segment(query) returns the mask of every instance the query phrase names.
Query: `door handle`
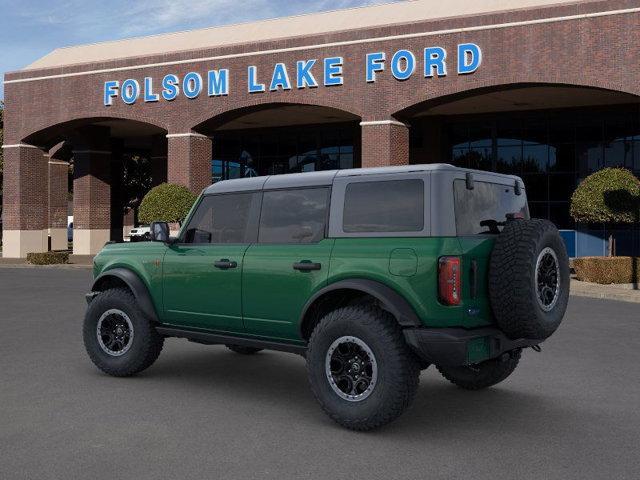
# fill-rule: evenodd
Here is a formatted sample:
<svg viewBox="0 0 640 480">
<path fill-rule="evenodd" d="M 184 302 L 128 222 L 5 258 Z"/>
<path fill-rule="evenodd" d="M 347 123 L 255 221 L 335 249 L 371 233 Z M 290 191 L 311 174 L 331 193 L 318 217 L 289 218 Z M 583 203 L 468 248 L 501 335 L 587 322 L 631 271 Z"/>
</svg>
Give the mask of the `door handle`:
<svg viewBox="0 0 640 480">
<path fill-rule="evenodd" d="M 293 269 L 301 271 L 307 271 L 320 270 L 321 268 L 321 263 L 316 263 L 306 260 L 302 260 L 304 261 L 294 263 L 293 265 Z"/>
<path fill-rule="evenodd" d="M 228 260 L 230 259 L 222 259 L 214 262 L 214 266 L 217 268 L 222 269 L 226 269 L 237 268 L 237 262 L 233 261 Z"/>
</svg>

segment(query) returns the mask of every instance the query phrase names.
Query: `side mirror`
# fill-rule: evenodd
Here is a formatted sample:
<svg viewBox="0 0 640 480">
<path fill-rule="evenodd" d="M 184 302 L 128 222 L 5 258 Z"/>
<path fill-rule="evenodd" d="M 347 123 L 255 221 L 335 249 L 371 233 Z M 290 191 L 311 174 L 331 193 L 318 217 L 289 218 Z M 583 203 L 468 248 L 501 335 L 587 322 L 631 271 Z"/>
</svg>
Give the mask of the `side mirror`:
<svg viewBox="0 0 640 480">
<path fill-rule="evenodd" d="M 150 240 L 152 241 L 168 243 L 169 241 L 169 227 L 167 222 L 152 222 L 150 226 Z"/>
</svg>

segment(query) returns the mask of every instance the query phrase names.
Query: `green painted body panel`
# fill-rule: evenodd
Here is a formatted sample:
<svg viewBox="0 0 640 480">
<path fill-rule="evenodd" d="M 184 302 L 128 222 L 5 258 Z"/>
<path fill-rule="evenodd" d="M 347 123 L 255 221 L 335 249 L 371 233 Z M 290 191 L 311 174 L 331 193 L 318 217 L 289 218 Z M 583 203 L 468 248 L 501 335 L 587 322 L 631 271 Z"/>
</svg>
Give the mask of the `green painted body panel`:
<svg viewBox="0 0 640 480">
<path fill-rule="evenodd" d="M 472 302 L 469 297 L 468 273 L 464 270 L 462 300 L 459 306 L 444 306 L 438 300 L 438 289 L 437 274 L 439 257 L 449 255 L 463 257 L 463 270 L 468 264 L 467 251 L 470 247 L 467 243 L 461 244 L 460 239 L 451 237 L 406 237 L 402 238 L 341 238 L 336 240 L 332 255 L 328 283 L 354 278 L 364 278 L 379 282 L 393 289 L 406 299 L 426 327 L 463 327 L 470 328 L 492 324 L 491 316 L 487 314 L 480 314 L 469 315 L 468 308 L 481 303 L 478 299 Z M 409 251 L 415 252 L 417 263 L 414 274 L 409 276 L 411 263 Z M 474 243 L 474 248 L 480 248 Z M 402 271 L 404 275 L 397 275 Z"/>
<path fill-rule="evenodd" d="M 476 318 L 486 320 L 478 325 L 481 326 L 492 324 L 494 320 L 489 301 L 488 280 L 489 259 L 495 242 L 495 237 L 486 235 L 477 235 L 479 236 L 459 237 L 462 253 L 463 285 L 462 283 L 463 294 L 463 299 L 467 308 L 477 312 Z M 471 285 L 471 280 L 470 267 L 473 260 L 477 261 L 477 274 L 476 295 L 474 299 L 470 299 Z"/>
<path fill-rule="evenodd" d="M 428 327 L 461 327 L 470 328 L 491 325 L 493 321 L 488 299 L 487 282 L 488 263 L 494 240 L 488 236 L 470 237 L 356 238 L 326 239 L 314 244 L 190 245 L 166 245 L 154 242 L 127 243 L 107 245 L 95 259 L 94 274 L 118 267 L 128 268 L 138 275 L 147 286 L 162 323 L 173 325 L 297 342 L 302 342 L 299 331 L 300 316 L 307 301 L 323 287 L 342 280 L 367 279 L 379 282 L 391 288 L 407 300 L 423 324 Z M 457 306 L 444 306 L 438 300 L 437 270 L 439 257 L 447 255 L 461 256 L 462 260 L 462 303 Z M 293 269 L 293 264 L 302 261 L 321 263 L 320 270 L 298 271 Z M 237 262 L 237 268 L 223 270 L 213 267 L 214 260 L 228 259 Z M 477 263 L 476 297 L 471 299 L 471 264 L 474 259 Z"/>
<path fill-rule="evenodd" d="M 168 247 L 163 263 L 163 291 L 164 305 L 162 318 L 164 322 L 174 325 L 232 332 L 243 332 L 242 311 L 241 282 L 244 254 L 249 245 L 221 244 L 175 244 Z M 236 262 L 237 268 L 222 269 L 214 267 L 214 261 L 227 260 Z"/>
<path fill-rule="evenodd" d="M 312 294 L 326 285 L 328 276 L 331 253 L 334 243 L 334 239 L 325 239 L 315 244 L 254 244 L 246 251 L 243 267 L 242 291 L 244 320 L 246 332 L 250 334 L 281 339 L 300 340 L 299 329 L 299 321 L 302 309 Z M 307 261 L 321 264 L 321 269 L 310 271 L 298 271 L 293 269 L 293 263 Z"/>
<path fill-rule="evenodd" d="M 162 292 L 162 263 L 167 247 L 164 243 L 153 242 L 112 243 L 107 245 L 94 258 L 94 276 L 96 277 L 101 273 L 116 268 L 126 268 L 137 274 L 147 287 L 159 315 L 162 310 L 163 303 Z"/>
</svg>

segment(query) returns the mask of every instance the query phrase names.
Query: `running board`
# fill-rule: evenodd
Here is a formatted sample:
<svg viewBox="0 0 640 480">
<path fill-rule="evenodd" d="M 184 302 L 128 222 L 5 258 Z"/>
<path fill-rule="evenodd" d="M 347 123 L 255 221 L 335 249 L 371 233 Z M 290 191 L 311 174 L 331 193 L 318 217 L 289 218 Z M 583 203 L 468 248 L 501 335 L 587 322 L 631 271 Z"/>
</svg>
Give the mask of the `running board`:
<svg viewBox="0 0 640 480">
<path fill-rule="evenodd" d="M 306 345 L 301 345 L 250 338 L 198 331 L 168 327 L 156 327 L 156 331 L 163 336 L 168 337 L 186 338 L 190 341 L 209 345 L 224 344 L 228 344 L 273 350 L 298 354 L 304 356 L 307 349 Z"/>
</svg>

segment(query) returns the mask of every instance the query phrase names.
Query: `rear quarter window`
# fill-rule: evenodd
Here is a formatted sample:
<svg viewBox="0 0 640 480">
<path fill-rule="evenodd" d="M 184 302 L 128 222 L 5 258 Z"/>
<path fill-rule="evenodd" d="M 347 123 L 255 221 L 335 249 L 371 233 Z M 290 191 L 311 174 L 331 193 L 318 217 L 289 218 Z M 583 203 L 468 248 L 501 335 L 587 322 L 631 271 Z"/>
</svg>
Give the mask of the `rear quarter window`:
<svg viewBox="0 0 640 480">
<path fill-rule="evenodd" d="M 475 181 L 473 189 L 467 189 L 465 180 L 454 180 L 454 195 L 457 235 L 461 236 L 468 235 L 499 233 L 507 218 L 507 214 L 519 214 L 526 219 L 530 217 L 525 193 L 523 188 L 521 195 L 516 195 L 514 186 Z"/>
<path fill-rule="evenodd" d="M 343 221 L 343 231 L 347 233 L 368 232 L 417 232 L 423 230 L 425 202 L 424 195 L 424 182 L 420 179 L 409 179 L 405 180 L 397 180 L 362 182 L 355 182 L 347 185 L 345 193 Z"/>
</svg>

